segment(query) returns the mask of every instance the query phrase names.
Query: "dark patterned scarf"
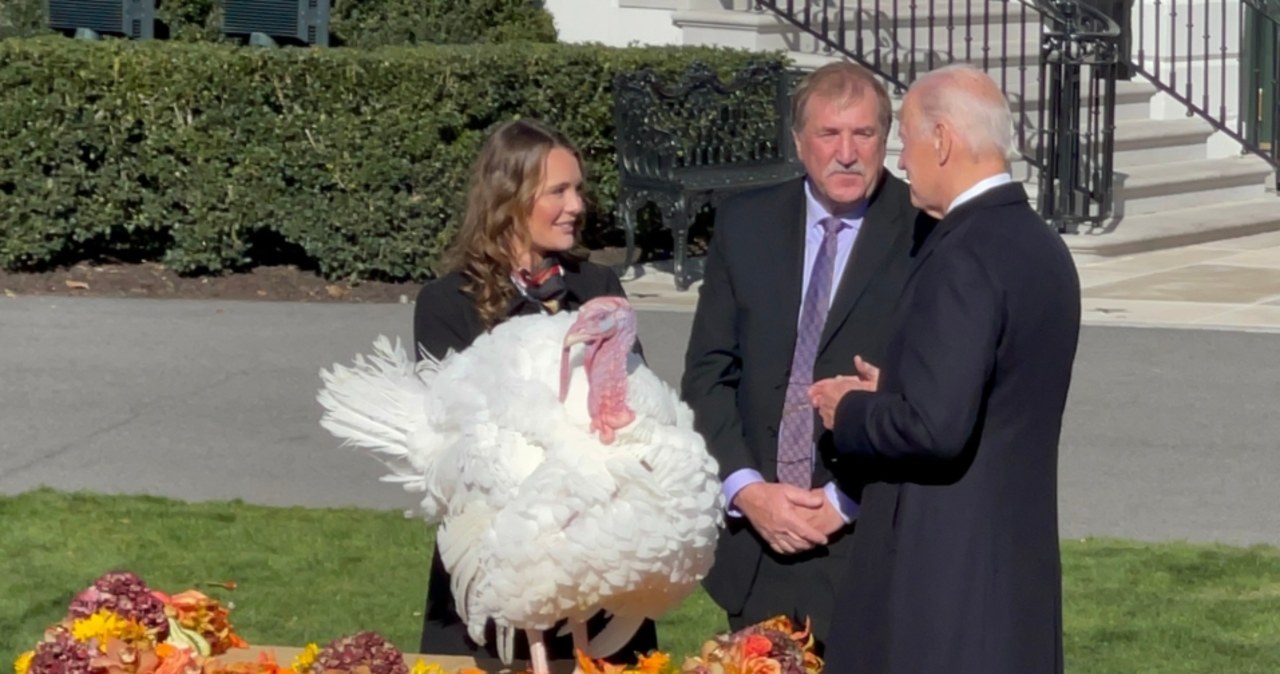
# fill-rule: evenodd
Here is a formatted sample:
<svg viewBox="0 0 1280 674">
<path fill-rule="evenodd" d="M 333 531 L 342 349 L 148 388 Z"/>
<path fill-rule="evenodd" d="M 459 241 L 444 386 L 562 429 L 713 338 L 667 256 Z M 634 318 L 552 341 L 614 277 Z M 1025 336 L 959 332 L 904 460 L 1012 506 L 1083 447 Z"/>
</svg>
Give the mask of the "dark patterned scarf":
<svg viewBox="0 0 1280 674">
<path fill-rule="evenodd" d="M 555 259 L 549 257 L 544 259 L 533 272 L 522 270 L 518 270 L 512 275 L 528 297 L 542 304 L 552 314 L 557 313 L 562 307 L 564 297 L 567 291 L 563 269 Z"/>
</svg>

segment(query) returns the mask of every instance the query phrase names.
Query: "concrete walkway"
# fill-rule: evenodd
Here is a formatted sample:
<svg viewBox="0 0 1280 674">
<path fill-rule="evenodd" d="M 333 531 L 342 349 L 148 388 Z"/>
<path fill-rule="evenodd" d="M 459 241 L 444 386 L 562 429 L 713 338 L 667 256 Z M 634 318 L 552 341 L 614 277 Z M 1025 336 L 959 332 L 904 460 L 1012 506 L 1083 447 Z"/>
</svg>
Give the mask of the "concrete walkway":
<svg viewBox="0 0 1280 674">
<path fill-rule="evenodd" d="M 1083 291 L 1083 317 L 1085 324 L 1234 329 L 1256 331 L 1280 331 L 1280 231 L 1252 236 L 1113 258 L 1081 257 L 1076 258 Z M 668 267 L 647 266 L 624 278 L 624 284 L 637 307 L 690 312 L 696 305 L 698 282 L 685 292 L 676 291 Z M 697 278 L 702 260 L 691 260 L 691 268 Z"/>
<path fill-rule="evenodd" d="M 380 482 L 382 464 L 340 444 L 319 426 L 318 370 L 368 352 L 376 335 L 410 338 L 413 305 L 257 302 L 0 296 L 0 494 L 16 494 L 40 486 L 118 494 L 150 494 L 192 501 L 238 499 L 265 505 L 316 507 L 352 506 L 403 511 L 417 501 L 396 485 Z M 1083 331 L 1064 422 L 1059 470 L 1060 526 L 1063 537 L 1100 535 L 1152 540 L 1216 541 L 1233 544 L 1280 543 L 1274 479 L 1280 472 L 1280 416 L 1273 413 L 1280 386 L 1271 363 L 1280 345 L 1280 333 L 1088 326 Z M 644 310 L 638 320 L 649 366 L 668 383 L 679 384 L 692 313 Z"/>
</svg>

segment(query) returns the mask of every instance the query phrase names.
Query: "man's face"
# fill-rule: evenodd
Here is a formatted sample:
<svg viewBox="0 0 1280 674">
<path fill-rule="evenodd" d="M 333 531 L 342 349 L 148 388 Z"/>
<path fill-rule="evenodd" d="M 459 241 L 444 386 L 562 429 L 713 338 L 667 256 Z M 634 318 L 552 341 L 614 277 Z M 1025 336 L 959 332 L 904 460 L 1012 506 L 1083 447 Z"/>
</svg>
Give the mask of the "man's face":
<svg viewBox="0 0 1280 674">
<path fill-rule="evenodd" d="M 868 93 L 857 99 L 841 100 L 815 96 L 805 104 L 803 128 L 794 134 L 798 154 L 825 207 L 836 211 L 847 210 L 869 196 L 884 169 L 888 129 L 880 129 L 878 98 Z"/>
<path fill-rule="evenodd" d="M 912 203 L 915 207 L 932 215 L 935 210 L 932 195 L 937 169 L 936 154 L 936 138 L 933 134 L 921 132 L 919 121 L 919 113 L 913 97 L 909 93 L 903 103 L 898 131 L 903 146 L 898 160 L 899 168 L 905 171 L 909 184 Z"/>
</svg>

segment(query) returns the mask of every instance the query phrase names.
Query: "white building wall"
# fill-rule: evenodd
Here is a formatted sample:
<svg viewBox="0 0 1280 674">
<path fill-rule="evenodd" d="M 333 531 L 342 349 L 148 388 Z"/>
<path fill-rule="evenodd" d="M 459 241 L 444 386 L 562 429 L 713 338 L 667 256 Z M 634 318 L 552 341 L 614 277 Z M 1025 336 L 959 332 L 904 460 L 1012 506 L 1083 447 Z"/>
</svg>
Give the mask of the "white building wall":
<svg viewBox="0 0 1280 674">
<path fill-rule="evenodd" d="M 681 32 L 672 22 L 673 12 L 687 0 L 544 0 L 546 9 L 553 15 L 561 42 L 572 43 L 596 42 L 615 47 L 624 47 L 631 44 L 650 45 L 677 45 L 683 43 Z"/>
</svg>

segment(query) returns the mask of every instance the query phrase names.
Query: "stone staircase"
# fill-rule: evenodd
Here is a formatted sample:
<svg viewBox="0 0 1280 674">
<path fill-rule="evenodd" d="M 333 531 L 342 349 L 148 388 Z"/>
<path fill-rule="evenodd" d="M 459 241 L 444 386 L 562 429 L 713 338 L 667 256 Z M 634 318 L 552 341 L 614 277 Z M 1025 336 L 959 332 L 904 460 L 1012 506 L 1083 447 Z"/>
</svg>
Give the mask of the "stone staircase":
<svg viewBox="0 0 1280 674">
<path fill-rule="evenodd" d="M 1138 77 L 1133 82 L 1117 82 L 1114 171 L 1115 187 L 1114 218 L 1096 231 L 1065 237 L 1073 252 L 1084 258 L 1120 255 L 1280 230 L 1280 198 L 1275 194 L 1274 171 L 1263 159 L 1233 152 L 1227 144 L 1212 141 L 1215 131 L 1206 120 L 1180 115 L 1181 109 L 1167 104 L 1156 86 Z M 918 73 L 952 60 L 967 61 L 985 68 L 1004 86 L 1031 148 L 1038 120 L 1039 14 L 1011 1 L 996 15 L 965 14 L 964 4 L 985 14 L 986 2 L 963 3 L 922 0 L 880 0 L 878 23 L 872 16 L 845 14 L 845 45 L 851 50 L 877 44 L 882 50 L 880 65 L 888 71 L 888 53 L 896 54 L 902 75 L 914 60 Z M 674 11 L 673 22 L 682 32 L 685 44 L 715 45 L 767 51 L 784 50 L 800 68 L 811 69 L 841 57 L 822 42 L 768 10 L 757 10 L 743 0 L 721 0 L 720 6 Z M 1014 176 L 1025 182 L 1034 199 L 1036 192 L 1036 171 L 1021 159 L 1013 163 Z M 899 145 L 895 133 L 890 135 L 888 165 L 896 174 Z M 884 39 L 886 29 L 897 30 L 890 41 Z M 1173 110 L 1178 116 L 1162 119 L 1165 110 Z M 930 31 L 933 45 L 943 45 L 929 54 Z M 874 40 L 876 28 L 881 29 L 881 40 Z M 834 13 L 829 16 L 830 25 L 837 25 Z"/>
</svg>

